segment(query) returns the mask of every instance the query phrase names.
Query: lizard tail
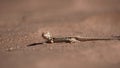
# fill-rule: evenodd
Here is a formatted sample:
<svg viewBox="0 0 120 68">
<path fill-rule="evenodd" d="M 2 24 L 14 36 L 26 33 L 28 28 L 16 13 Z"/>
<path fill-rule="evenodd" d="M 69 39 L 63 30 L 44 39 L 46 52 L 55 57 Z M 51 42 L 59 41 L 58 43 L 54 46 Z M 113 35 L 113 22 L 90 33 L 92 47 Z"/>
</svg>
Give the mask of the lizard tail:
<svg viewBox="0 0 120 68">
<path fill-rule="evenodd" d="M 104 40 L 120 40 L 120 36 L 113 36 L 111 37 L 76 37 L 75 36 L 76 40 L 83 41 L 91 41 Z"/>
</svg>

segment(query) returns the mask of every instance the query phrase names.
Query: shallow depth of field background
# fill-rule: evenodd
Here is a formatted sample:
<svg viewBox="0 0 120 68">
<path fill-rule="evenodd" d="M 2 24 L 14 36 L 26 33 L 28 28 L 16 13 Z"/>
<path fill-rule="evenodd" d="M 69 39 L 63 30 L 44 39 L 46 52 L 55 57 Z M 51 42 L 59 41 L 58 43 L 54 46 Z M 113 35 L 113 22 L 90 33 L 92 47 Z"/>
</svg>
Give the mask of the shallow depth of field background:
<svg viewBox="0 0 120 68">
<path fill-rule="evenodd" d="M 98 37 L 103 36 L 101 37 L 112 36 L 119 36 L 120 34 L 120 0 L 0 0 L 0 68 L 120 68 L 120 41 L 116 40 L 106 41 L 92 41 L 80 42 L 71 44 L 65 43 L 61 43 L 49 44 L 39 45 L 31 47 L 27 47 L 27 44 L 28 45 L 45 41 L 41 36 L 41 33 L 44 32 L 48 31 L 52 33 L 54 37 L 73 36 L 79 36 L 77 35 L 88 37 Z"/>
</svg>

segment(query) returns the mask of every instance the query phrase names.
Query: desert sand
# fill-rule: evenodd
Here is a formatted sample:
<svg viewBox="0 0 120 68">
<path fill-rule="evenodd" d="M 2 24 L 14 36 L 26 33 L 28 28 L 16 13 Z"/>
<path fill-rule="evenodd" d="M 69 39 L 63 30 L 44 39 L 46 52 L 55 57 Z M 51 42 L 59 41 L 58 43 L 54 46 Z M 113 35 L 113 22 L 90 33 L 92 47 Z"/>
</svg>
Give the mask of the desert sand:
<svg viewBox="0 0 120 68">
<path fill-rule="evenodd" d="M 0 0 L 0 68 L 120 68 L 120 41 L 118 40 L 102 41 L 91 41 L 72 43 L 73 44 L 67 43 L 61 43 L 47 44 L 28 47 L 26 46 L 28 45 L 45 41 L 41 36 L 42 32 L 50 31 L 55 37 L 64 36 L 79 36 L 77 35 L 88 37 L 94 37 L 119 36 L 120 34 L 120 0 Z"/>
</svg>

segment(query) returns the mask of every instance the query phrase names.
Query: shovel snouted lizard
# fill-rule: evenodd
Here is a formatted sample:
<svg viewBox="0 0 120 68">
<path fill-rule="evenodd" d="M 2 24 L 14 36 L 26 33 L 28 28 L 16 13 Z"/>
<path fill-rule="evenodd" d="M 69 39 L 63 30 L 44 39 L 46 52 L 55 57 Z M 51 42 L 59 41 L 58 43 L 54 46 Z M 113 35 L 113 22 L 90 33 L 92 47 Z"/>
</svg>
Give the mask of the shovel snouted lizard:
<svg viewBox="0 0 120 68">
<path fill-rule="evenodd" d="M 116 36 L 106 37 L 85 37 L 77 36 L 63 37 L 54 37 L 49 33 L 51 32 L 43 32 L 42 35 L 43 39 L 47 40 L 44 42 L 38 43 L 34 43 L 27 46 L 32 46 L 42 44 L 46 44 L 59 43 L 74 43 L 82 41 L 93 41 L 106 40 L 120 40 L 120 36 Z"/>
<path fill-rule="evenodd" d="M 68 43 L 73 43 L 81 41 L 91 41 L 104 40 L 120 40 L 120 36 L 104 37 L 83 37 L 77 36 L 71 37 L 73 36 L 69 37 L 52 37 L 52 35 L 48 32 L 44 32 L 43 34 L 42 32 L 42 37 L 47 41 L 44 43 L 59 43 L 63 42 Z"/>
</svg>

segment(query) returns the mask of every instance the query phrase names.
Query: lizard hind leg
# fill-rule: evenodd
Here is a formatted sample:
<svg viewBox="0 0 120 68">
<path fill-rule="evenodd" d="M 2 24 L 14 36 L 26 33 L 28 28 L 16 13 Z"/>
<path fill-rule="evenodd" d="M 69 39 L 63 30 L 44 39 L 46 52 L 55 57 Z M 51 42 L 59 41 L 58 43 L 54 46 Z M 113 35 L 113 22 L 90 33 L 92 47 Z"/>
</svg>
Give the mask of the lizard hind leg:
<svg viewBox="0 0 120 68">
<path fill-rule="evenodd" d="M 70 43 L 74 43 L 79 41 L 75 38 L 71 38 L 69 39 Z"/>
</svg>

